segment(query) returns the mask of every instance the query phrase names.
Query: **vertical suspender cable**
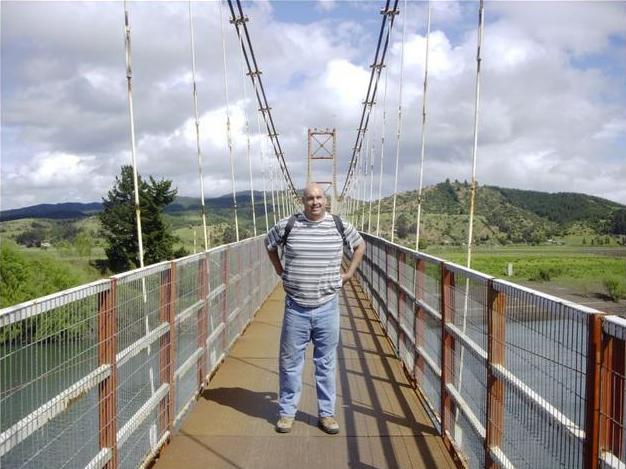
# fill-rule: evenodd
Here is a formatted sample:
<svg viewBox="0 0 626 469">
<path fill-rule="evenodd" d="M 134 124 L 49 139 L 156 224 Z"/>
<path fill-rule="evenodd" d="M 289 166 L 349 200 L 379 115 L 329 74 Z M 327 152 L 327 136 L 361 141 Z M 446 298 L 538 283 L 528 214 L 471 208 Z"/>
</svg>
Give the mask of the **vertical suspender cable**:
<svg viewBox="0 0 626 469">
<path fill-rule="evenodd" d="M 385 82 L 383 96 L 383 102 L 382 121 L 381 125 L 382 129 L 381 134 L 380 166 L 378 190 L 378 200 L 377 215 L 376 232 L 376 236 L 379 236 L 380 219 L 380 215 L 382 198 L 382 185 L 384 165 L 385 134 L 386 120 L 386 101 L 388 85 L 388 73 L 386 68 L 385 70 Z"/>
<path fill-rule="evenodd" d="M 362 177 L 362 153 L 360 150 L 357 155 L 357 160 L 355 169 L 355 173 L 354 184 L 353 182 L 352 187 L 354 198 L 354 203 L 353 210 L 354 210 L 352 223 L 358 231 L 358 219 L 360 203 L 360 185 Z"/>
<path fill-rule="evenodd" d="M 144 257 L 140 205 L 136 156 L 136 145 L 134 121 L 134 114 L 132 92 L 132 72 L 131 49 L 129 14 L 128 8 L 126 0 L 124 0 L 125 28 L 125 54 L 130 126 L 132 167 L 133 171 L 134 199 L 138 241 L 140 269 L 144 267 Z M 151 424 L 149 430 L 149 439 L 152 447 L 156 446 L 157 434 L 156 424 Z M 150 386 L 151 395 L 155 394 L 155 383 L 154 370 L 151 365 L 148 370 L 148 375 Z M 142 277 L 142 283 L 143 303 L 147 304 L 147 293 L 145 277 Z M 149 319 L 147 313 L 144 318 L 144 324 L 146 336 L 150 332 Z M 151 354 L 151 346 L 148 345 L 147 352 L 149 357 Z"/>
<path fill-rule="evenodd" d="M 483 0 L 480 0 L 479 11 L 479 16 L 476 63 L 477 63 L 476 73 L 475 94 L 475 112 L 474 119 L 472 159 L 472 176 L 470 198 L 470 207 L 467 252 L 467 267 L 471 268 L 471 252 L 473 233 L 473 224 L 475 204 L 476 184 L 476 171 L 477 149 L 479 113 L 480 93 L 481 47 L 482 43 L 484 24 L 484 9 Z M 462 332 L 465 333 L 467 324 L 467 319 L 469 288 L 469 277 L 466 281 L 462 328 Z M 460 394 L 462 389 L 464 362 L 464 347 L 461 347 L 458 388 Z M 458 422 L 458 409 L 454 420 Z"/>
<path fill-rule="evenodd" d="M 234 167 L 233 150 L 231 130 L 230 112 L 227 74 L 226 47 L 223 23 L 222 0 L 218 0 L 219 8 L 220 28 L 222 43 L 224 74 L 225 97 L 226 103 L 226 122 L 227 142 L 229 154 L 230 168 L 234 215 L 235 223 L 236 241 L 239 242 L 239 230 L 237 210 L 236 189 L 235 184 Z"/>
<path fill-rule="evenodd" d="M 284 177 L 282 178 L 281 179 L 282 192 L 283 210 L 283 215 L 284 213 L 286 217 L 288 213 L 287 198 L 286 181 Z"/>
<path fill-rule="evenodd" d="M 372 192 L 374 189 L 374 144 L 370 148 L 369 160 L 370 172 L 370 189 L 369 204 L 369 208 L 367 214 L 367 232 L 370 233 L 372 232 Z"/>
<path fill-rule="evenodd" d="M 272 210 L 274 224 L 276 224 L 279 219 L 280 221 L 280 217 L 279 215 L 277 220 L 277 206 L 275 198 L 274 172 L 273 163 L 271 163 L 269 169 L 269 173 L 271 188 Z"/>
<path fill-rule="evenodd" d="M 396 146 L 395 171 L 394 187 L 392 211 L 391 243 L 394 243 L 395 233 L 395 219 L 397 195 L 398 179 L 399 161 L 402 124 L 402 110 L 403 88 L 403 79 L 404 57 L 405 39 L 407 16 L 407 1 L 404 0 L 404 13 L 402 37 L 401 48 L 400 69 L 399 92 L 399 97 L 397 119 Z"/>
<path fill-rule="evenodd" d="M 136 160 L 136 145 L 134 119 L 134 113 L 132 91 L 132 72 L 131 49 L 129 14 L 126 0 L 124 2 L 125 24 L 125 56 L 126 66 L 127 88 L 129 111 L 131 146 L 131 154 L 133 175 L 134 195 L 135 212 L 137 232 L 139 256 L 139 263 L 141 268 L 144 267 L 144 256 L 142 232 L 140 203 L 139 194 L 137 165 Z M 145 285 L 144 286 L 144 299 L 146 298 Z"/>
<path fill-rule="evenodd" d="M 362 187 L 361 194 L 362 192 L 361 199 L 362 203 L 361 208 L 361 231 L 364 231 L 365 225 L 365 210 L 366 204 L 365 200 L 366 192 L 366 187 L 368 172 L 368 155 L 370 151 L 370 135 L 368 132 L 367 136 L 366 147 L 365 155 L 363 159 L 363 180 L 361 185 Z"/>
<path fill-rule="evenodd" d="M 473 234 L 473 225 L 475 205 L 476 187 L 477 186 L 476 177 L 477 148 L 478 134 L 479 111 L 480 95 L 480 79 L 481 57 L 481 47 L 483 35 L 484 19 L 483 0 L 480 0 L 479 13 L 479 23 L 478 36 L 477 55 L 476 57 L 477 67 L 475 89 L 475 105 L 474 128 L 472 158 L 472 174 L 470 198 L 470 207 L 467 250 L 467 268 L 471 267 L 471 254 Z"/>
<path fill-rule="evenodd" d="M 246 86 L 246 66 L 244 56 L 244 48 L 242 35 L 238 35 L 240 42 L 240 53 L 242 72 L 242 83 L 244 102 L 244 116 L 247 154 L 249 174 L 249 182 L 251 198 L 253 228 L 254 236 L 257 236 L 256 216 L 255 205 L 255 199 L 253 181 L 252 172 L 251 155 L 250 136 L 248 114 L 246 108 L 247 102 L 248 100 Z M 254 82 L 254 76 L 253 79 L 253 84 Z"/>
<path fill-rule="evenodd" d="M 428 76 L 429 52 L 429 43 L 431 24 L 431 6 L 429 1 L 427 8 L 427 25 L 426 42 L 424 74 L 423 89 L 422 114 L 421 143 L 420 150 L 419 183 L 417 198 L 416 233 L 415 250 L 418 251 L 419 247 L 421 220 L 422 197 L 423 189 L 423 171 L 425 152 L 425 137 L 426 115 L 427 80 Z"/>
<path fill-rule="evenodd" d="M 197 155 L 197 159 L 201 196 L 201 211 L 203 231 L 204 241 L 204 249 L 209 250 L 207 231 L 205 199 L 202 165 L 202 157 L 200 141 L 197 90 L 196 71 L 195 48 L 193 22 L 192 7 L 191 0 L 188 1 L 189 16 L 190 42 L 191 49 L 192 69 L 193 95 L 193 100 L 196 136 Z"/>
<path fill-rule="evenodd" d="M 257 120 L 257 127 L 259 142 L 260 159 L 262 164 L 263 180 L 264 184 L 263 191 L 264 215 L 265 215 L 266 232 L 270 231 L 269 230 L 268 209 L 267 206 L 267 168 L 265 160 L 264 141 L 264 137 L 261 131 L 260 116 L 260 112 L 256 112 Z"/>
</svg>

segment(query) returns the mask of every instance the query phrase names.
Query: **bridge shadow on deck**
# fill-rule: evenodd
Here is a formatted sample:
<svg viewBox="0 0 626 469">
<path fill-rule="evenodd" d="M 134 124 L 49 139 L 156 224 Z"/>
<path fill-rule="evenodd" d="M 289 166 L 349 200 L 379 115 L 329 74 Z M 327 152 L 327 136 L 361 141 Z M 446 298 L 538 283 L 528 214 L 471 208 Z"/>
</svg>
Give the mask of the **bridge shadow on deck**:
<svg viewBox="0 0 626 469">
<path fill-rule="evenodd" d="M 278 434 L 273 430 L 277 416 L 278 366 L 277 359 L 284 295 L 280 286 L 272 293 L 250 326 L 238 341 L 201 396 L 180 430 L 161 454 L 153 468 L 159 469 L 182 468 L 360 468 L 415 468 L 454 467 L 453 463 L 407 379 L 364 294 L 355 280 L 341 292 L 341 338 L 338 352 L 337 417 L 342 429 L 339 435 L 327 435 L 317 428 L 317 408 L 311 354 L 309 349 L 303 377 L 303 391 L 298 414 L 292 432 L 288 434 Z"/>
</svg>

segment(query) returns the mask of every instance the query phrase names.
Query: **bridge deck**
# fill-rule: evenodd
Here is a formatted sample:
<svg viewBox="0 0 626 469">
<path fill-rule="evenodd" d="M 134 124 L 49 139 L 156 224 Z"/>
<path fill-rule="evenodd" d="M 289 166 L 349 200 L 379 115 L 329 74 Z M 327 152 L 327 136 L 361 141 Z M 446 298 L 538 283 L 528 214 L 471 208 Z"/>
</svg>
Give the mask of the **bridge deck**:
<svg viewBox="0 0 626 469">
<path fill-rule="evenodd" d="M 303 379 L 304 383 L 299 412 L 291 434 L 279 434 L 274 431 L 274 423 L 277 416 L 277 355 L 284 295 L 280 287 L 273 292 L 217 372 L 179 431 L 161 454 L 154 469 L 203 468 L 342 468 L 412 468 L 455 467 L 451 459 L 404 374 L 367 300 L 355 281 L 345 287 L 341 295 L 341 336 L 338 364 L 337 417 L 341 427 L 340 435 L 327 435 L 317 428 L 317 413 L 312 366 L 309 349 Z"/>
</svg>

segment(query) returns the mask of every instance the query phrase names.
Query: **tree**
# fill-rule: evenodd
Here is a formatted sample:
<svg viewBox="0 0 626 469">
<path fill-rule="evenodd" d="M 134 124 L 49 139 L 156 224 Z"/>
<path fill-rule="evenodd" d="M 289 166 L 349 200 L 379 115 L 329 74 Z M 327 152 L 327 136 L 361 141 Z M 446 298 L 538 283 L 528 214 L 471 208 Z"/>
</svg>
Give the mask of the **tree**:
<svg viewBox="0 0 626 469">
<path fill-rule="evenodd" d="M 396 222 L 396 232 L 399 238 L 404 238 L 408 235 L 409 229 L 409 221 L 408 217 L 404 214 L 401 214 L 398 218 Z"/>
<path fill-rule="evenodd" d="M 45 233 L 40 229 L 32 229 L 24 232 L 17 236 L 16 238 L 16 242 L 27 247 L 40 247 L 45 237 Z"/>
<path fill-rule="evenodd" d="M 616 234 L 626 234 L 626 208 L 618 210 L 614 213 L 612 223 L 611 229 L 611 233 Z"/>
<path fill-rule="evenodd" d="M 133 177 L 132 167 L 127 165 L 122 167 L 120 176 L 116 176 L 114 185 L 103 200 L 103 210 L 99 215 L 107 245 L 105 250 L 111 269 L 117 273 L 140 265 L 135 211 Z M 155 180 L 151 175 L 147 183 L 138 174 L 139 200 L 141 215 L 142 233 L 144 249 L 144 261 L 146 265 L 173 258 L 174 254 L 173 245 L 176 239 L 170 232 L 162 217 L 162 210 L 174 200 L 177 190 L 171 188 L 172 182 L 168 180 Z"/>
<path fill-rule="evenodd" d="M 228 244 L 236 241 L 236 233 L 234 228 L 230 225 L 225 228 L 225 229 L 223 233 L 223 244 Z"/>
</svg>

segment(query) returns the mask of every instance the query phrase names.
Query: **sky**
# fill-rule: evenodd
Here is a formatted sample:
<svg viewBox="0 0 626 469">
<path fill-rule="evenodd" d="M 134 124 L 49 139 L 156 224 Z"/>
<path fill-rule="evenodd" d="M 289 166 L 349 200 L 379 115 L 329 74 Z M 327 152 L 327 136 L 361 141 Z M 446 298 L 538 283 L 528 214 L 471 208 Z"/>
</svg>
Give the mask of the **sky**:
<svg viewBox="0 0 626 469">
<path fill-rule="evenodd" d="M 626 1 L 501 1 L 485 1 L 476 176 L 479 184 L 553 192 L 584 192 L 626 204 Z M 123 2 L 1 2 L 1 110 L 0 209 L 10 209 L 42 203 L 101 201 L 122 167 L 132 161 L 123 33 Z M 337 128 L 338 186 L 342 186 L 354 143 L 385 1 L 282 1 L 243 2 L 250 33 L 288 168 L 297 187 L 303 187 L 306 178 L 307 128 Z M 133 92 L 138 172 L 172 180 L 180 195 L 200 196 L 193 105 L 188 2 L 129 2 L 132 49 Z M 256 191 L 270 186 L 270 169 L 277 164 L 257 126 L 257 107 L 249 79 L 243 75 L 240 49 L 234 27 L 227 20 L 227 4 L 222 4 L 224 20 L 220 23 L 220 4 L 214 1 L 192 2 L 204 185 L 207 198 L 229 193 L 232 189 L 225 115 L 230 114 L 236 191 L 249 190 L 249 166 Z M 471 179 L 476 71 L 478 1 L 432 1 L 425 136 L 424 184 Z M 400 1 L 400 10 L 392 35 L 384 79 L 371 117 L 368 141 L 374 169 L 374 199 L 380 172 L 381 138 L 385 136 L 382 195 L 394 191 L 395 159 L 399 154 L 398 191 L 414 190 L 418 184 L 426 34 L 427 2 Z M 314 178 L 326 179 L 327 166 L 313 165 Z M 402 117 L 398 133 L 399 103 Z"/>
</svg>

